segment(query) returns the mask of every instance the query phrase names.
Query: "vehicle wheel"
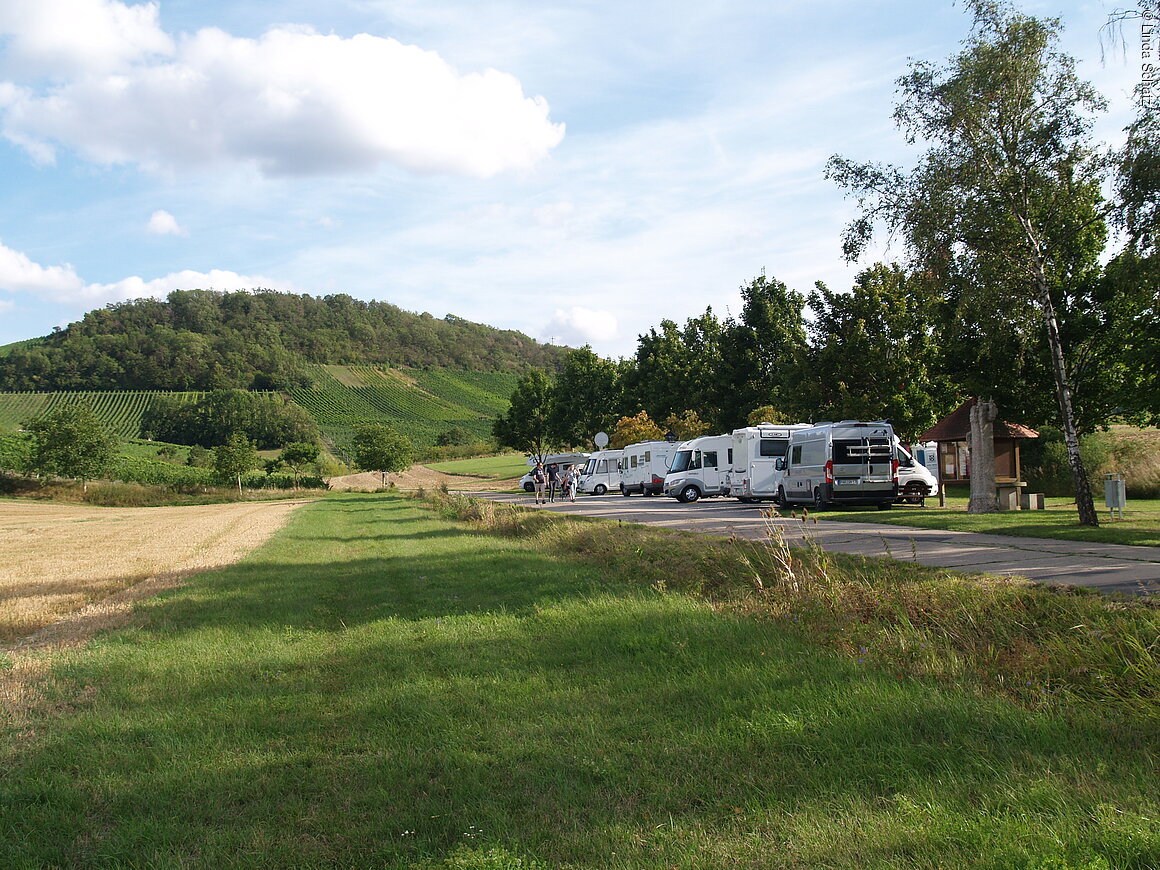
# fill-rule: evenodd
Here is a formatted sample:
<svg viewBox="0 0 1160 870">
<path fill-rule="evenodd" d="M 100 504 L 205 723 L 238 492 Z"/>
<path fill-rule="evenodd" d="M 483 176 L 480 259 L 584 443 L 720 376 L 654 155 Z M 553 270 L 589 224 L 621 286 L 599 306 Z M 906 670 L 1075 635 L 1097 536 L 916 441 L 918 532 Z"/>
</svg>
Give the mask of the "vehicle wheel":
<svg viewBox="0 0 1160 870">
<path fill-rule="evenodd" d="M 927 493 L 925 485 L 918 483 L 907 484 L 902 493 L 902 500 L 913 503 L 922 504 Z"/>
<path fill-rule="evenodd" d="M 774 500 L 776 505 L 780 508 L 784 508 L 788 506 L 788 503 L 783 486 L 779 486 Z"/>
<path fill-rule="evenodd" d="M 524 491 L 530 493 L 534 491 L 534 484 L 530 482 L 526 482 L 523 486 Z"/>
<path fill-rule="evenodd" d="M 695 485 L 690 485 L 683 488 L 680 495 L 680 500 L 685 503 L 690 503 L 695 502 L 702 496 L 699 490 Z"/>
<path fill-rule="evenodd" d="M 603 484 L 599 484 L 594 487 L 593 494 L 598 496 L 607 493 L 607 488 Z"/>
<path fill-rule="evenodd" d="M 620 488 L 621 495 L 627 498 L 630 494 L 628 490 L 623 483 L 622 485 L 621 483 Z"/>
<path fill-rule="evenodd" d="M 815 509 L 819 509 L 823 508 L 825 504 L 820 487 L 815 487 L 813 495 L 813 506 Z"/>
</svg>

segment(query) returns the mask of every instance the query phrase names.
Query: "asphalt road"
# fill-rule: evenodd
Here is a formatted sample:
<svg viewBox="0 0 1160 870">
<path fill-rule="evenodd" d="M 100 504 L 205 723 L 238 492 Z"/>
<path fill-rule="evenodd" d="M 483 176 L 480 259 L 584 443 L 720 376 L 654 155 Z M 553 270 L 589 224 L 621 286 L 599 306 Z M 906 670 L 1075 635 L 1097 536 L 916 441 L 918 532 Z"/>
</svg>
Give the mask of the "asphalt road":
<svg viewBox="0 0 1160 870">
<path fill-rule="evenodd" d="M 1160 548 L 1075 542 L 825 520 L 804 522 L 789 518 L 767 520 L 761 516 L 762 505 L 746 505 L 732 499 L 704 499 L 694 504 L 682 504 L 668 497 L 578 495 L 575 503 L 563 501 L 537 506 L 530 494 L 482 492 L 471 495 L 549 510 L 711 534 L 759 539 L 767 535 L 767 522 L 780 523 L 787 543 L 801 544 L 806 535 L 825 550 L 871 557 L 886 557 L 959 571 L 1021 577 L 1038 582 L 1085 586 L 1108 592 L 1160 594 Z"/>
</svg>

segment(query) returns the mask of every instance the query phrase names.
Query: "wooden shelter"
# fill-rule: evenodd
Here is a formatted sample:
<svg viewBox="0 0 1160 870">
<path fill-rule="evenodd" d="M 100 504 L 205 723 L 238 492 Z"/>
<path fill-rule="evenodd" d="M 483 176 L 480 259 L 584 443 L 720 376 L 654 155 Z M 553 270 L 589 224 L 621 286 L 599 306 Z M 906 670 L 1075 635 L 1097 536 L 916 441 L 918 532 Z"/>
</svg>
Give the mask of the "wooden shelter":
<svg viewBox="0 0 1160 870">
<path fill-rule="evenodd" d="M 921 442 L 937 441 L 939 479 L 941 484 L 969 483 L 970 475 L 968 442 L 971 430 L 970 413 L 978 399 L 971 398 L 918 438 Z M 1018 506 L 1020 493 L 1027 484 L 1022 481 L 1020 455 L 1020 440 L 1038 437 L 1038 432 L 1024 425 L 996 419 L 993 425 L 993 433 L 995 460 L 995 475 L 1001 507 Z"/>
</svg>

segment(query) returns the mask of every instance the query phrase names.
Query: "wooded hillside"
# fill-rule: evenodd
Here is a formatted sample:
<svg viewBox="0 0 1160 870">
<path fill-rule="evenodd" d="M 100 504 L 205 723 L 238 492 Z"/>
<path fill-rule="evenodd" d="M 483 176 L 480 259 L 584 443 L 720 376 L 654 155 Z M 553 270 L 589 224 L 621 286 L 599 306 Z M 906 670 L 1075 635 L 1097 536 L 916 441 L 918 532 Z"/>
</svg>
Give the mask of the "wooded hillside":
<svg viewBox="0 0 1160 870">
<path fill-rule="evenodd" d="M 386 302 L 364 302 L 343 294 L 317 297 L 268 291 L 230 292 L 191 290 L 171 292 L 166 300 L 143 299 L 112 305 L 90 312 L 82 320 L 41 340 L 10 345 L 0 357 L 0 391 L 111 390 L 154 390 L 183 391 L 228 388 L 275 390 L 312 387 L 317 364 L 367 364 L 514 373 L 532 366 L 557 370 L 565 349 L 541 344 L 521 333 L 473 323 L 451 315 L 442 318 L 408 312 Z"/>
</svg>

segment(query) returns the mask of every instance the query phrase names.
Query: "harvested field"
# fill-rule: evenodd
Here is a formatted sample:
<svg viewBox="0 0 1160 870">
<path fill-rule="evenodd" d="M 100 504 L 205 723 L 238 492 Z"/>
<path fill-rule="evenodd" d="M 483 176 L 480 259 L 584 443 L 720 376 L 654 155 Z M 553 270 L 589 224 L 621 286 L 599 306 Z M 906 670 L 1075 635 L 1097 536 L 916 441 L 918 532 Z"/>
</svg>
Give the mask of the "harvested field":
<svg viewBox="0 0 1160 870">
<path fill-rule="evenodd" d="M 155 508 L 109 508 L 20 501 L 0 501 L 0 649 L 14 650 L 78 644 L 98 630 L 124 622 L 134 601 L 174 586 L 190 574 L 234 563 L 269 538 L 303 501 L 246 503 Z"/>
</svg>

